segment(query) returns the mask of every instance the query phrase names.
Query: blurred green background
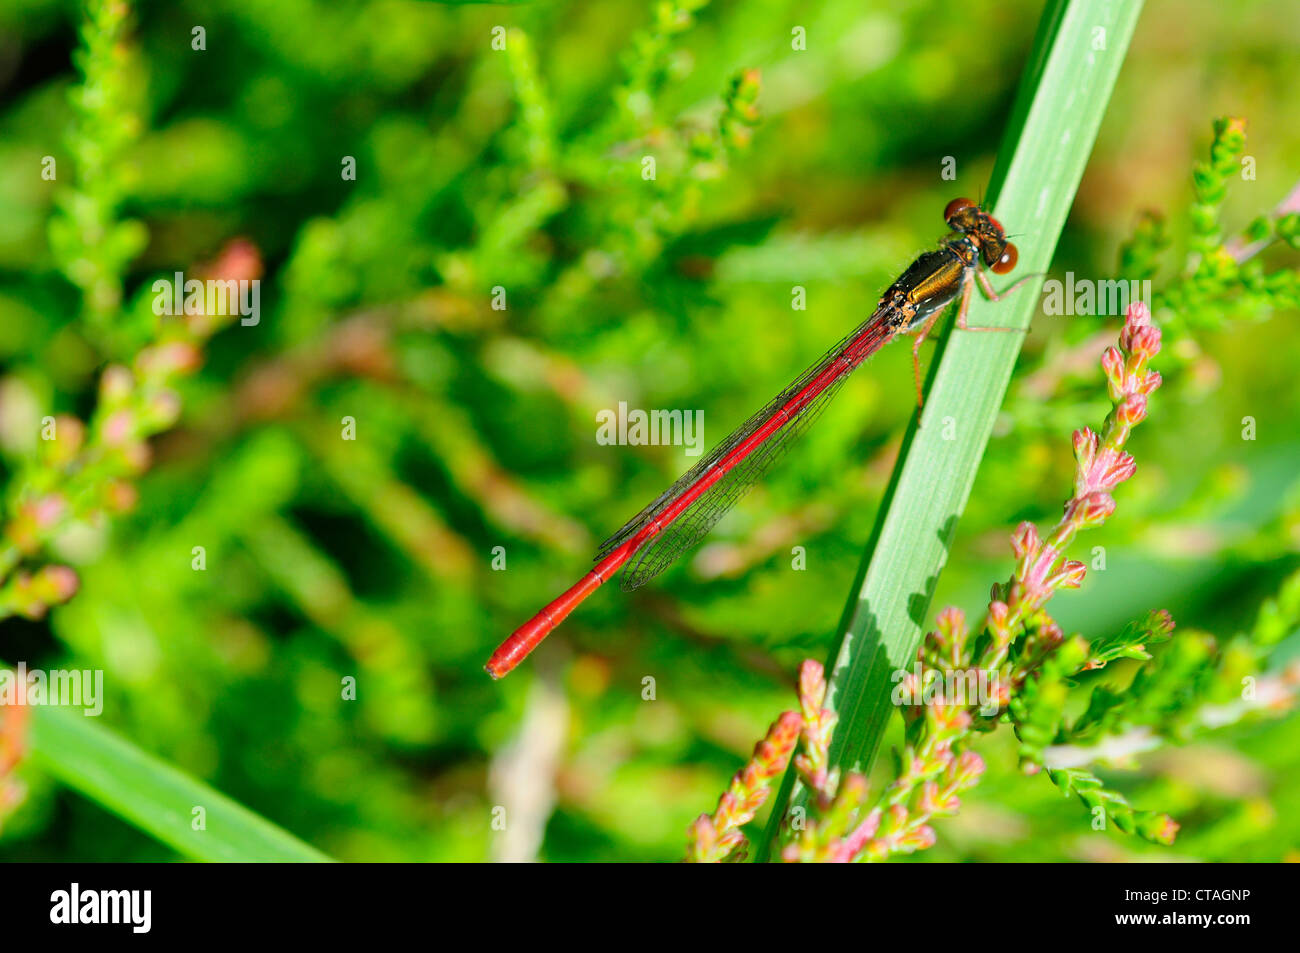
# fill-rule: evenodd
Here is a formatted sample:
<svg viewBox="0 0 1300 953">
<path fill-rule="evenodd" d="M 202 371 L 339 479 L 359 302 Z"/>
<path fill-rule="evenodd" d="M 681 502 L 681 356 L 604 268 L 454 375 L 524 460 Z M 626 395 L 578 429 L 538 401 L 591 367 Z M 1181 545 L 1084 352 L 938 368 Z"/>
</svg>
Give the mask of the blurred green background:
<svg viewBox="0 0 1300 953">
<path fill-rule="evenodd" d="M 160 437 L 134 513 L 60 543 L 83 588 L 44 620 L 0 622 L 0 660 L 106 670 L 104 723 L 341 860 L 678 860 L 689 821 L 708 810 L 770 721 L 793 702 L 798 661 L 826 657 L 913 403 L 909 348 L 891 347 L 851 380 L 815 428 L 693 555 L 631 596 L 606 586 L 512 677 L 493 684 L 481 666 L 498 641 L 587 570 L 594 547 L 694 462 L 677 447 L 599 446 L 595 413 L 618 406 L 703 410 L 708 449 L 861 320 L 900 269 L 942 235 L 945 202 L 983 190 L 1042 5 L 1038 2 L 713 2 L 660 47 L 648 2 L 448 6 L 431 2 L 220 1 L 140 4 L 133 21 L 128 89 L 142 124 L 123 164 L 124 214 L 147 225 L 148 242 L 126 273 L 125 312 L 148 314 L 151 281 L 213 259 L 237 236 L 255 243 L 264 261 L 261 324 L 223 330 L 185 386 L 181 423 Z M 1179 625 L 1231 636 L 1300 561 L 1300 347 L 1288 312 L 1189 335 L 1132 446 L 1139 475 L 1119 492 L 1117 516 L 1079 546 L 1106 546 L 1107 568 L 1052 604 L 1065 629 L 1099 635 L 1148 608 L 1169 608 Z M 1300 108 L 1293 94 L 1300 25 L 1292 3 L 1149 0 L 1053 266 L 1053 277 L 1108 278 L 1141 210 L 1166 209 L 1176 243 L 1214 116 L 1246 116 L 1257 178 L 1233 184 L 1224 219 L 1239 228 L 1283 199 L 1300 173 Z M 1169 850 L 1090 828 L 1088 814 L 1041 778 L 1020 777 L 1005 737 L 983 743 L 989 774 L 923 860 L 1300 858 L 1300 720 L 1280 718 L 1227 729 L 1105 776 L 1138 807 L 1170 811 L 1184 827 Z M 56 193 L 75 173 L 67 145 L 78 11 L 72 3 L 6 0 L 0 7 L 0 358 L 8 435 L 25 408 L 87 414 L 107 352 L 82 325 L 80 295 L 59 270 L 46 235 Z M 1054 521 L 1073 477 L 1069 432 L 1105 414 L 1095 347 L 1077 367 L 1061 358 L 1120 319 L 1038 316 L 934 602 L 978 614 L 1012 565 L 1006 536 L 1019 520 Z M 175 854 L 25 765 L 26 796 L 0 825 L 0 859 L 160 860 Z M 763 77 L 752 143 L 719 140 L 716 121 L 732 76 L 752 67 Z M 3 477 L 11 485 L 24 448 L 6 435 Z M 358 678 L 358 701 L 339 701 L 341 677 Z M 642 180 L 640 157 L 659 156 L 656 182 Z M 44 155 L 59 159 L 59 181 L 40 179 Z M 195 545 L 207 548 L 207 571 L 190 569 Z M 806 548 L 807 570 L 791 570 L 793 546 Z M 792 287 L 806 288 L 807 310 L 791 309 Z M 491 828 L 497 805 L 511 818 L 505 833 Z M 206 51 L 191 49 L 193 26 L 206 29 Z M 1257 420 L 1257 440 L 1241 439 L 1244 416 Z M 355 182 L 340 176 L 344 156 L 356 157 Z M 358 440 L 339 439 L 349 415 Z"/>
</svg>

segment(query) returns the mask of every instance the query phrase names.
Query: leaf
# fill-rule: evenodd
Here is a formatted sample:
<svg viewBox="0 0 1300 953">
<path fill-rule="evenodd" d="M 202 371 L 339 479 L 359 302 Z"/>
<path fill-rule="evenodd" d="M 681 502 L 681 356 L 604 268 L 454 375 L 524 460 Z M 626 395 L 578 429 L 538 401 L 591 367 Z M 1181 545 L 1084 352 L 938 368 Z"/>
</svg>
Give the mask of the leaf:
<svg viewBox="0 0 1300 953">
<path fill-rule="evenodd" d="M 88 718 L 80 709 L 33 708 L 30 730 L 31 755 L 52 775 L 146 833 L 194 860 L 229 862 L 325 862 L 330 858 L 229 798 L 145 752 Z M 205 830 L 193 830 L 193 810 L 199 806 L 205 810 Z"/>
<path fill-rule="evenodd" d="M 1167 641 L 1171 636 L 1174 626 L 1172 618 L 1167 611 L 1151 611 L 1141 619 L 1131 621 L 1119 632 L 1102 636 L 1092 641 L 1090 649 L 1089 668 L 1100 668 L 1119 658 L 1145 660 L 1152 657 L 1145 649 L 1146 645 Z"/>
</svg>

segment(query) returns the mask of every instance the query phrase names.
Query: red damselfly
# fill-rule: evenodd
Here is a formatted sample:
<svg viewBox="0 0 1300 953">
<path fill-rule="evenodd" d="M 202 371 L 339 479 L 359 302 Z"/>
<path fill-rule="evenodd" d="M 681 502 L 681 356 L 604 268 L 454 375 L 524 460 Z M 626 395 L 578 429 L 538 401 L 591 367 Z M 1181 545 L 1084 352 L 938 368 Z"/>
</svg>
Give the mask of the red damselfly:
<svg viewBox="0 0 1300 953">
<path fill-rule="evenodd" d="M 957 327 L 973 331 L 1004 331 L 1020 329 L 967 327 L 966 314 L 976 279 L 991 300 L 999 300 L 1029 278 L 1023 278 L 1001 295 L 995 292 L 980 265 L 1002 275 L 1014 269 L 1018 255 L 999 222 L 971 200 L 959 197 L 948 204 L 943 215 L 952 233 L 938 249 L 921 254 L 885 292 L 872 315 L 600 546 L 593 570 L 514 632 L 492 655 L 485 668 L 496 679 L 509 673 L 582 602 L 621 568 L 623 591 L 634 590 L 664 570 L 701 539 L 782 455 L 792 442 L 821 413 L 851 372 L 892 339 L 903 334 L 914 336 L 913 355 L 918 404 L 923 403 L 918 349 L 945 307 L 960 296 Z"/>
</svg>

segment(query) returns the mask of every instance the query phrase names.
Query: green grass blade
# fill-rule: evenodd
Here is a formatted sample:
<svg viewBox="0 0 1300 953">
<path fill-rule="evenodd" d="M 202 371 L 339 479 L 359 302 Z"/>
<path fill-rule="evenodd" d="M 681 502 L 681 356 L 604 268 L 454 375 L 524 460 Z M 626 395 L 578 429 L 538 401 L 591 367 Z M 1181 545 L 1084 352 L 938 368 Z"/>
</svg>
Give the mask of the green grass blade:
<svg viewBox="0 0 1300 953">
<path fill-rule="evenodd" d="M 904 443 L 839 630 L 844 634 L 830 661 L 828 703 L 840 716 L 830 751 L 831 764 L 842 769 L 869 770 L 894 710 L 892 673 L 913 661 L 954 530 L 967 501 L 1024 337 L 1018 334 L 955 332 L 949 327 L 936 356 L 920 425 L 913 424 Z M 1140 0 L 1052 0 L 1044 11 L 988 191 L 993 212 L 1014 236 L 1021 258 L 1013 277 L 1048 269 L 1142 7 Z M 975 293 L 969 313 L 969 325 L 1027 328 L 1037 305 L 1038 279 L 997 304 Z M 788 772 L 757 860 L 762 858 L 796 785 Z"/>
<path fill-rule="evenodd" d="M 31 756 L 55 777 L 182 854 L 196 860 L 235 862 L 267 861 L 290 862 L 323 862 L 330 858 L 213 789 L 143 751 L 111 731 L 97 725 L 80 710 L 47 707 L 31 709 L 30 742 Z M 192 811 L 197 805 L 206 809 L 206 830 L 192 829 Z"/>
</svg>

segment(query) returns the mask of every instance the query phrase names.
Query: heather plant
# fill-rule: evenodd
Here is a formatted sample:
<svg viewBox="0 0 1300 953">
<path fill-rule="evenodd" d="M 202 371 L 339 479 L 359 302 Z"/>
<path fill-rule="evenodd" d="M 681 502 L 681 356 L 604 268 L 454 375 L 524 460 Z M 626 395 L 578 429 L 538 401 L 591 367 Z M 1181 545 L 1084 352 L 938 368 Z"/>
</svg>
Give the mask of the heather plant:
<svg viewBox="0 0 1300 953">
<path fill-rule="evenodd" d="M 1057 735 L 1064 710 L 1066 680 L 1086 667 L 1099 667 L 1122 654 L 1145 659 L 1144 642 L 1134 638 L 1093 655 L 1083 638 L 1068 640 L 1043 607 L 1057 589 L 1079 587 L 1086 569 L 1064 553 L 1078 531 L 1101 524 L 1115 509 L 1111 491 L 1135 472 L 1135 461 L 1122 449 L 1133 427 L 1146 416 L 1148 395 L 1160 385 L 1160 375 L 1147 367 L 1160 348 L 1160 332 L 1152 327 L 1145 305 L 1132 306 L 1118 349 L 1110 348 L 1103 358 L 1114 407 L 1100 435 L 1086 428 L 1074 434 L 1077 469 L 1074 495 L 1065 503 L 1065 516 L 1044 541 L 1030 522 L 1021 525 L 1011 539 L 1017 567 L 1009 583 L 995 587 L 984 627 L 971 634 L 959 609 L 944 610 L 918 655 L 925 673 L 906 673 L 898 686 L 908 727 L 904 749 L 897 755 L 896 778 L 875 800 L 868 800 L 868 777 L 858 772 L 841 773 L 828 765 L 828 749 L 838 715 L 823 707 L 827 687 L 820 664 L 805 661 L 799 678 L 803 749 L 795 763 L 810 801 L 793 809 L 781 855 L 782 860 L 840 862 L 884 858 L 932 846 L 935 836 L 929 821 L 957 811 L 959 793 L 975 784 L 984 767 L 981 758 L 965 747 L 976 732 L 991 730 L 1001 718 L 1012 722 L 1021 741 L 1024 764 L 1037 766 L 1043 745 Z M 693 829 L 695 858 L 709 859 L 701 841 L 714 851 L 739 843 L 736 827 L 753 816 L 702 817 Z M 1166 819 L 1135 814 L 1120 798 L 1112 798 L 1117 825 L 1165 838 Z M 763 765 L 773 759 L 771 737 L 789 734 L 792 717 L 785 714 L 740 777 L 764 776 Z M 953 693 L 953 676 L 978 675 L 994 687 L 994 703 Z M 757 806 L 764 797 L 749 780 L 745 800 Z M 946 689 L 924 684 L 934 674 Z"/>
<path fill-rule="evenodd" d="M 1300 667 L 1263 677 L 1270 648 L 1300 625 L 1300 573 L 1290 577 L 1277 600 L 1267 601 L 1252 632 L 1221 645 L 1205 632 L 1178 633 L 1168 612 L 1157 609 L 1114 634 L 1067 636 L 1045 608 L 1055 592 L 1082 586 L 1087 566 L 1065 554 L 1078 532 L 1102 525 L 1116 510 L 1113 490 L 1136 474 L 1136 461 L 1123 449 L 1134 427 L 1147 417 L 1149 396 L 1161 385 L 1161 374 L 1149 367 L 1161 349 L 1161 330 L 1153 325 L 1146 304 L 1131 305 L 1117 347 L 1106 348 L 1101 362 L 1113 408 L 1098 433 L 1086 427 L 1074 432 L 1075 484 L 1060 521 L 1044 538 L 1031 522 L 1022 523 L 1010 537 L 1016 565 L 1009 582 L 994 585 L 984 624 L 972 631 L 959 608 L 943 609 L 917 655 L 920 669 L 894 673 L 906 728 L 889 783 L 873 797 L 867 775 L 829 766 L 827 750 L 839 715 L 823 706 L 828 688 L 820 664 L 804 661 L 799 678 L 800 713 L 783 713 L 711 816 L 703 814 L 690 829 L 689 859 L 697 861 L 741 860 L 747 843 L 741 830 L 766 800 L 768 784 L 788 758 L 796 731 L 802 748 L 793 760 L 809 800 L 792 808 L 780 825 L 781 860 L 803 862 L 877 861 L 931 847 L 937 838 L 931 821 L 958 813 L 961 794 L 977 785 L 985 763 L 970 745 L 1005 723 L 1018 739 L 1020 770 L 1031 775 L 1042 771 L 1067 795 L 1075 795 L 1091 812 L 1093 830 L 1117 829 L 1166 846 L 1173 843 L 1179 825 L 1166 813 L 1136 808 L 1086 767 L 1094 761 L 1134 755 L 1152 740 L 1184 741 L 1199 732 L 1258 714 L 1277 715 L 1288 711 L 1300 686 Z M 1124 687 L 1081 687 L 1082 677 L 1125 658 L 1142 663 Z M 1071 694 L 1086 696 L 1080 715 L 1069 716 Z M 977 697 L 979 684 L 992 686 L 991 698 Z M 1157 657 L 1147 647 L 1170 642 Z"/>
</svg>

